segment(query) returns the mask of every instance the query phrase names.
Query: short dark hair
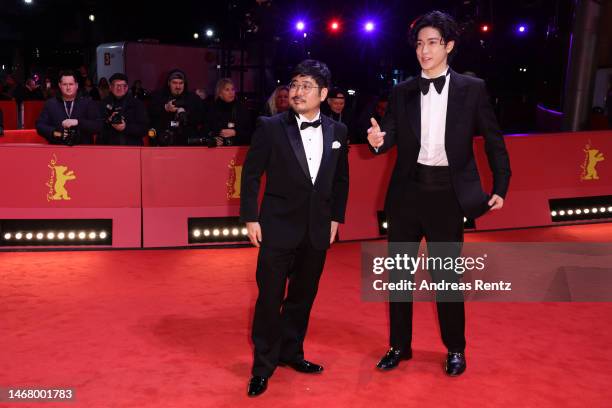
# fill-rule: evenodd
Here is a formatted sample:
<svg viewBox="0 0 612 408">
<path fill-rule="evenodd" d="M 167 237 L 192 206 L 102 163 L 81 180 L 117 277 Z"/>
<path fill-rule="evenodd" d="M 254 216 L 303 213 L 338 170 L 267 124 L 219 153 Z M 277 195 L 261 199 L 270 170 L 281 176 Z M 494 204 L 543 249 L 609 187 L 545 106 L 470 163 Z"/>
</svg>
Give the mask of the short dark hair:
<svg viewBox="0 0 612 408">
<path fill-rule="evenodd" d="M 114 73 L 109 79 L 109 83 L 113 84 L 112 83 L 117 80 L 124 81 L 127 83 L 128 83 L 128 76 L 122 73 Z"/>
<path fill-rule="evenodd" d="M 315 81 L 320 88 L 329 88 L 331 84 L 331 73 L 329 69 L 326 64 L 320 61 L 308 59 L 299 63 L 292 71 L 291 78 L 298 76 L 311 76 Z"/>
<path fill-rule="evenodd" d="M 445 44 L 451 41 L 455 42 L 453 49 L 449 54 L 449 59 L 455 54 L 459 43 L 460 32 L 458 24 L 452 16 L 446 13 L 436 10 L 419 17 L 411 23 L 410 28 L 409 39 L 411 46 L 416 47 L 419 32 L 424 28 L 431 27 L 439 31 L 443 42 Z"/>
<path fill-rule="evenodd" d="M 342 99 L 346 98 L 346 93 L 341 88 L 337 87 L 332 87 L 334 88 L 331 88 L 328 94 L 328 98 L 342 98 Z"/>
<path fill-rule="evenodd" d="M 58 77 L 58 83 L 61 83 L 62 78 L 72 76 L 76 83 L 77 81 L 77 77 L 74 71 L 70 70 L 61 70 Z"/>
</svg>

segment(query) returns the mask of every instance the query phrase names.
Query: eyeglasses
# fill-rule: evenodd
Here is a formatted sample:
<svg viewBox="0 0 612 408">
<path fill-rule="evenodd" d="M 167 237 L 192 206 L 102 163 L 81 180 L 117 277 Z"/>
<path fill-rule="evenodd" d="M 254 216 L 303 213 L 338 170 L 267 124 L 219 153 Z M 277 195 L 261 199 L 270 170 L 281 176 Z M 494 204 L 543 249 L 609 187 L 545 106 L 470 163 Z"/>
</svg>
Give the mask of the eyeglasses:
<svg viewBox="0 0 612 408">
<path fill-rule="evenodd" d="M 295 82 L 292 82 L 288 85 L 290 90 L 295 91 L 299 91 L 300 87 L 302 89 L 304 93 L 308 93 L 312 91 L 312 89 L 321 87 L 315 86 L 310 83 L 299 84 Z"/>
<path fill-rule="evenodd" d="M 417 41 L 416 46 L 416 50 L 421 50 L 425 45 L 425 44 L 430 47 L 435 47 L 439 45 L 445 45 L 445 43 L 442 38 L 438 37 L 439 38 L 431 38 L 425 41 Z"/>
</svg>

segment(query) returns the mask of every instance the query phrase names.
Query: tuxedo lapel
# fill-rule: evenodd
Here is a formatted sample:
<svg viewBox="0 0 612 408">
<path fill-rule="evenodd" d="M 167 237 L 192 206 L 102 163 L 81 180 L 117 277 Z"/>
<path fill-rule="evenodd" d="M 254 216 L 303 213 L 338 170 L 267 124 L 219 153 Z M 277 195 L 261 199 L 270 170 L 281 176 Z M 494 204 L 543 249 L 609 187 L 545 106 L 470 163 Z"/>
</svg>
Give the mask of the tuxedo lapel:
<svg viewBox="0 0 612 408">
<path fill-rule="evenodd" d="M 304 147 L 301 138 L 296 119 L 291 110 L 286 113 L 285 121 L 283 121 L 286 133 L 293 151 L 298 162 L 309 182 L 311 182 L 311 177 L 309 171 Z"/>
<path fill-rule="evenodd" d="M 455 131 L 458 123 L 460 122 L 463 103 L 465 101 L 466 91 L 466 87 L 464 81 L 451 69 L 450 75 L 446 120 L 445 143 L 446 144 L 452 136 L 451 132 Z"/>
<path fill-rule="evenodd" d="M 321 178 L 321 174 L 325 171 L 328 162 L 331 157 L 332 147 L 334 140 L 334 127 L 332 121 L 328 117 L 321 114 L 321 122 L 323 137 L 323 152 L 321 162 L 315 183 Z"/>
</svg>

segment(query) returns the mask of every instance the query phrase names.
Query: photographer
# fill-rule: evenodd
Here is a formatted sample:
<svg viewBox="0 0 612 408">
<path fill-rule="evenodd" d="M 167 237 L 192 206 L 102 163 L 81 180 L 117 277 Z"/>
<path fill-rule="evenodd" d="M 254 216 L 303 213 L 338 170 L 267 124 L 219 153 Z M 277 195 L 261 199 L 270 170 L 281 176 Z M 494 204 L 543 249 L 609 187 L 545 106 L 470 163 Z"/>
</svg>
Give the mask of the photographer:
<svg viewBox="0 0 612 408">
<path fill-rule="evenodd" d="M 189 139 L 196 139 L 198 134 L 198 126 L 202 123 L 201 102 L 199 97 L 187 90 L 187 80 L 184 72 L 178 69 L 170 72 L 167 79 L 167 87 L 153 94 L 150 109 L 151 124 L 154 130 L 152 137 L 152 143 L 161 146 L 187 146 Z"/>
<path fill-rule="evenodd" d="M 144 104 L 128 93 L 128 79 L 126 75 L 121 73 L 115 73 L 109 78 L 110 86 L 110 95 L 101 102 L 101 114 L 104 119 L 104 123 L 97 144 L 116 145 L 143 146 L 143 138 L 147 133 L 148 127 L 148 120 L 146 110 Z"/>
<path fill-rule="evenodd" d="M 93 133 L 100 133 L 102 121 L 99 115 L 99 110 L 96 103 L 87 99 L 77 97 L 78 87 L 77 79 L 73 71 L 65 71 L 60 73 L 59 80 L 60 96 L 47 100 L 39 117 L 36 122 L 37 133 L 44 137 L 52 144 L 76 145 L 81 144 L 93 144 Z"/>
<path fill-rule="evenodd" d="M 207 113 L 205 121 L 205 134 L 210 138 L 214 138 L 219 146 L 248 145 L 250 141 L 250 136 L 252 129 L 250 113 L 236 98 L 236 93 L 233 81 L 228 78 L 223 78 L 218 81 L 216 88 L 214 103 Z"/>
</svg>

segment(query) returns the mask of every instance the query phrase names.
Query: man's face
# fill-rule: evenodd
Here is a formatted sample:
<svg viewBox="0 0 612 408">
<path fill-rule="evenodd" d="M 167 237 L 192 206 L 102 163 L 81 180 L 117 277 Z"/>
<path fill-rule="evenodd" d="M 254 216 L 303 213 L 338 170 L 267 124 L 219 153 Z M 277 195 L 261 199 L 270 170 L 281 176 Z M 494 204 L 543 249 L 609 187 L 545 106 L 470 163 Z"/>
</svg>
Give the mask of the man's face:
<svg viewBox="0 0 612 408">
<path fill-rule="evenodd" d="M 321 102 L 325 100 L 328 92 L 328 88 L 319 88 L 315 80 L 310 76 L 298 75 L 292 79 L 290 86 L 289 97 L 290 105 L 296 113 L 306 115 L 315 113 L 319 110 Z"/>
<path fill-rule="evenodd" d="M 382 118 L 383 117 L 385 116 L 386 111 L 388 103 L 387 101 L 381 101 L 377 102 L 375 110 L 378 116 Z"/>
<path fill-rule="evenodd" d="M 169 81 L 170 90 L 172 95 L 176 96 L 180 96 L 184 91 L 185 84 L 184 80 L 177 78 L 176 78 Z"/>
<path fill-rule="evenodd" d="M 341 95 L 339 95 L 343 97 L 338 97 L 328 98 L 328 103 L 332 111 L 337 114 L 341 114 L 345 106 L 345 98 Z"/>
<path fill-rule="evenodd" d="M 122 80 L 115 80 L 111 82 L 110 87 L 110 92 L 117 98 L 121 98 L 125 96 L 128 90 L 128 85 L 126 81 Z"/>
<path fill-rule="evenodd" d="M 78 89 L 78 84 L 73 76 L 62 76 L 60 79 L 59 86 L 63 97 L 69 99 L 73 98 L 76 96 Z"/>
<path fill-rule="evenodd" d="M 223 101 L 227 103 L 233 102 L 235 100 L 236 92 L 235 94 L 235 89 L 233 84 L 228 83 L 224 85 L 219 94 L 219 98 Z"/>
<path fill-rule="evenodd" d="M 26 82 L 26 87 L 31 90 L 35 88 L 36 86 L 35 81 L 31 79 L 28 79 Z"/>
<path fill-rule="evenodd" d="M 285 90 L 286 89 L 282 89 L 277 92 L 275 102 L 276 107 L 279 112 L 286 111 L 289 107 L 289 91 Z"/>
<path fill-rule="evenodd" d="M 450 41 L 446 44 L 441 37 L 441 33 L 436 29 L 432 27 L 425 27 L 419 31 L 416 47 L 416 55 L 421 67 L 425 71 L 437 71 L 443 69 L 447 64 L 448 53 L 454 48 L 454 41 Z"/>
</svg>

